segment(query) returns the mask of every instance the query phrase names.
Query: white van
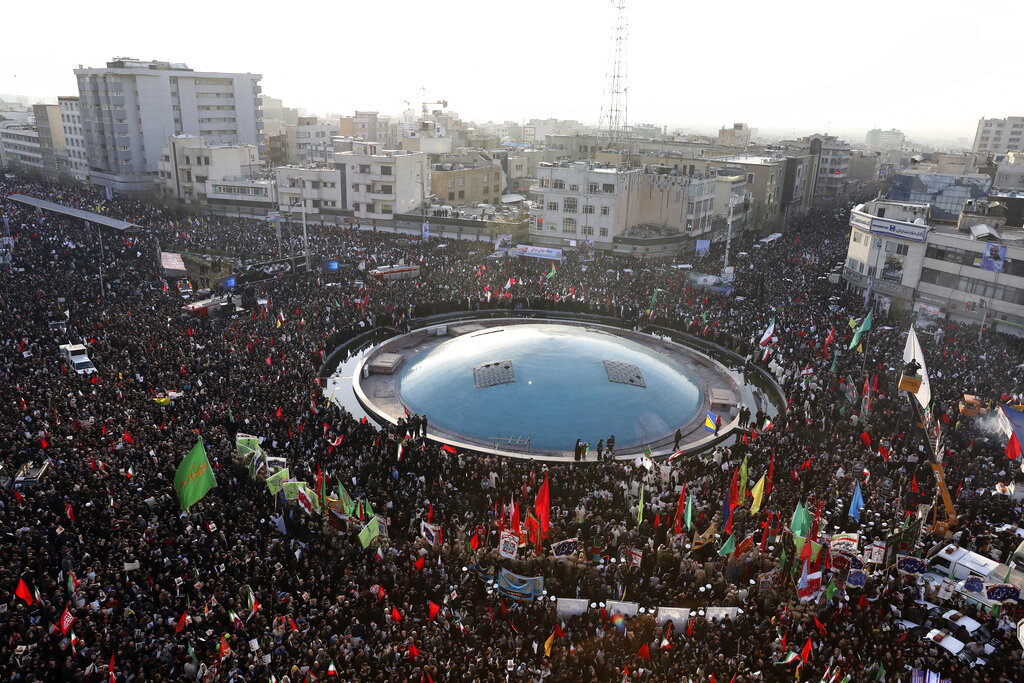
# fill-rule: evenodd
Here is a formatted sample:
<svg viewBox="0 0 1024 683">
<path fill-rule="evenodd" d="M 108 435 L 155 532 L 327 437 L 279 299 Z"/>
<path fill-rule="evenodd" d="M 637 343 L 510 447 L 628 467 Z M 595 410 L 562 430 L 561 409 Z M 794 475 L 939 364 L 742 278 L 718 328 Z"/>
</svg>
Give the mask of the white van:
<svg viewBox="0 0 1024 683">
<path fill-rule="evenodd" d="M 87 351 L 87 347 L 81 344 L 64 344 L 59 347 L 61 354 L 68 366 L 78 374 L 91 374 L 96 372 L 96 368 L 88 356 Z"/>
</svg>

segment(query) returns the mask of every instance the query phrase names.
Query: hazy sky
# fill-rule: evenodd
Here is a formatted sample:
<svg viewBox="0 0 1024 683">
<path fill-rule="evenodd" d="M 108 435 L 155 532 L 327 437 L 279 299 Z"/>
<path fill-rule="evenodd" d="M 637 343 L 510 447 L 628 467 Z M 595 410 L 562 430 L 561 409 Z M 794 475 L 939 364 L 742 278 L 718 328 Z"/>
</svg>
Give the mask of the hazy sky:
<svg viewBox="0 0 1024 683">
<path fill-rule="evenodd" d="M 78 93 L 72 69 L 79 65 L 98 67 L 114 56 L 184 62 L 196 70 L 261 72 L 264 93 L 317 113 L 350 113 L 358 108 L 397 114 L 409 100 L 418 109 L 424 87 L 429 100 L 444 100 L 465 119 L 517 120 L 548 116 L 598 122 L 610 60 L 614 11 L 610 0 L 523 0 L 507 3 L 455 0 L 439 2 L 230 2 L 118 3 L 57 0 L 45 3 L 17 2 L 3 10 L 6 31 L 0 45 L 0 92 L 49 97 Z M 629 121 L 707 129 L 740 120 L 763 131 L 855 131 L 895 127 L 918 137 L 972 138 L 980 116 L 1024 115 L 1017 31 L 1024 18 L 1024 0 L 997 0 L 979 4 L 941 0 L 862 0 L 844 3 L 803 0 L 708 2 L 629 1 L 628 88 Z"/>
</svg>

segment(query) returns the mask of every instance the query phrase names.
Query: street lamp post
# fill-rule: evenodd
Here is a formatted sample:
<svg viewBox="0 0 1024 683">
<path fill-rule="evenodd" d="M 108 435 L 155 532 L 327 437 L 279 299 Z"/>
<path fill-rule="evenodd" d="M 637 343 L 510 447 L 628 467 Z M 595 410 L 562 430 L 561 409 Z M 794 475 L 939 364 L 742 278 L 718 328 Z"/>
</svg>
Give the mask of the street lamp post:
<svg viewBox="0 0 1024 683">
<path fill-rule="evenodd" d="M 733 209 L 736 204 L 737 196 L 735 193 L 730 193 L 729 206 L 727 217 L 727 239 L 725 253 L 725 259 L 723 269 L 728 268 L 729 262 L 729 255 L 731 243 L 732 231 L 732 227 Z"/>
</svg>

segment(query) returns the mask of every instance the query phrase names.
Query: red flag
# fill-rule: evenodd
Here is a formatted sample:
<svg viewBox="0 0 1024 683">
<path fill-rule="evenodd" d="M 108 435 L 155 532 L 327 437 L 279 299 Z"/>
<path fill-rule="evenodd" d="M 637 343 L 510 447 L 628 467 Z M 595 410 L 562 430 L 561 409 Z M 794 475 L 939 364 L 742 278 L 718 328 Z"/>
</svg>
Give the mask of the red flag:
<svg viewBox="0 0 1024 683">
<path fill-rule="evenodd" d="M 542 543 L 543 539 L 548 533 L 549 523 L 550 500 L 548 478 L 546 473 L 545 479 L 539 490 L 535 500 L 535 509 L 540 531 L 537 541 L 538 546 Z"/>
<path fill-rule="evenodd" d="M 862 592 L 858 601 L 858 606 L 862 609 L 866 609 L 869 604 L 864 594 Z"/>
<path fill-rule="evenodd" d="M 76 521 L 73 509 L 70 503 L 65 503 L 65 513 L 69 520 L 73 522 Z"/>
<path fill-rule="evenodd" d="M 33 603 L 33 598 L 29 590 L 27 585 L 21 577 L 20 579 L 15 592 L 16 596 L 25 601 L 27 605 L 31 606 Z"/>
<path fill-rule="evenodd" d="M 431 503 L 428 510 L 428 516 L 427 521 L 428 523 L 432 523 L 433 514 L 433 510 L 432 505 Z"/>
<path fill-rule="evenodd" d="M 772 488 L 772 484 L 774 463 L 774 448 L 773 448 L 767 475 L 765 488 L 764 495 L 766 496 L 771 493 Z"/>
<path fill-rule="evenodd" d="M 456 454 L 457 450 L 453 447 L 446 444 L 442 446 L 442 450 L 452 454 Z"/>
<path fill-rule="evenodd" d="M 183 611 L 183 612 L 177 624 L 175 633 L 180 633 L 184 628 L 186 624 L 187 614 L 187 609 Z"/>
<path fill-rule="evenodd" d="M 127 431 L 126 427 L 124 430 L 124 439 L 125 443 L 129 444 L 133 444 L 135 442 Z"/>
<path fill-rule="evenodd" d="M 694 621 L 693 619 L 689 619 L 687 625 L 686 634 L 687 638 L 691 636 L 693 631 Z"/>
<path fill-rule="evenodd" d="M 278 419 L 283 419 L 283 415 L 282 410 L 279 406 L 275 414 Z"/>
<path fill-rule="evenodd" d="M 470 540 L 470 546 L 472 550 L 477 550 L 479 547 L 479 537 L 477 533 L 475 533 Z"/>
<path fill-rule="evenodd" d="M 293 618 L 289 617 L 290 626 L 293 632 L 298 631 L 298 628 Z"/>
<path fill-rule="evenodd" d="M 110 683 L 114 683 L 116 679 L 115 677 L 114 670 L 115 653 L 112 651 L 111 657 L 108 669 L 108 673 L 110 681 Z"/>
<path fill-rule="evenodd" d="M 825 638 L 827 635 L 825 628 L 816 615 L 814 615 L 814 621 L 816 626 L 820 631 Z"/>
<path fill-rule="evenodd" d="M 415 659 L 419 654 L 419 653 L 414 643 L 410 642 L 409 647 L 409 657 Z"/>
<path fill-rule="evenodd" d="M 423 571 L 425 564 L 425 556 L 420 556 L 414 563 L 415 568 L 420 571 Z"/>
<path fill-rule="evenodd" d="M 811 652 L 812 644 L 811 637 L 809 636 L 807 641 L 801 652 L 800 658 L 806 663 Z"/>
<path fill-rule="evenodd" d="M 396 622 L 400 622 L 402 620 L 402 616 L 395 606 L 393 604 L 391 614 L 392 619 Z"/>
<path fill-rule="evenodd" d="M 49 444 L 44 437 L 40 437 L 40 445 L 41 449 L 46 449 Z"/>
<path fill-rule="evenodd" d="M 431 622 L 434 620 L 441 607 L 432 601 L 428 601 L 428 618 Z"/>
<path fill-rule="evenodd" d="M 1006 448 L 1006 454 L 1009 459 L 1016 460 L 1021 454 L 1021 447 L 1015 432 L 1011 434 L 1011 436 Z"/>
<path fill-rule="evenodd" d="M 866 431 L 860 434 L 860 438 L 869 449 L 871 445 L 871 439 Z"/>
<path fill-rule="evenodd" d="M 558 637 L 565 637 L 566 634 L 564 632 L 561 628 L 559 624 L 556 623 L 555 631 L 555 635 Z"/>
<path fill-rule="evenodd" d="M 69 607 L 66 606 L 62 614 L 60 621 L 60 626 L 62 634 L 66 634 L 75 620 L 75 617 L 70 612 Z"/>
<path fill-rule="evenodd" d="M 649 661 L 650 657 L 649 650 L 649 645 L 646 643 L 644 643 L 637 653 L 637 657 Z"/>
<path fill-rule="evenodd" d="M 918 488 L 916 480 L 916 474 L 915 474 L 912 479 L 911 486 L 911 490 L 916 493 L 919 493 Z"/>
</svg>

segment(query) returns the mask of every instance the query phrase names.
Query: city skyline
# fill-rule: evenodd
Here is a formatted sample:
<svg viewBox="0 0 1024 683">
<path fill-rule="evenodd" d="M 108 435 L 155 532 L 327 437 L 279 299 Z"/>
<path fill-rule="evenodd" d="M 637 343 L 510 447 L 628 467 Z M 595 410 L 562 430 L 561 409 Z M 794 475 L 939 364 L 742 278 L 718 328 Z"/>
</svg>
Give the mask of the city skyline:
<svg viewBox="0 0 1024 683">
<path fill-rule="evenodd" d="M 268 16 L 185 1 L 178 15 L 203 17 L 200 33 L 211 37 L 182 43 L 177 30 L 146 30 L 145 19 L 101 13 L 49 26 L 46 53 L 38 54 L 38 39 L 26 30 L 10 36 L 0 57 L 0 92 L 47 98 L 78 94 L 73 68 L 101 66 L 117 55 L 185 63 L 194 70 L 262 73 L 262 93 L 318 114 L 350 114 L 357 109 L 396 113 L 409 106 L 418 112 L 425 88 L 427 101 L 443 100 L 464 119 L 480 122 L 552 117 L 596 125 L 605 95 L 614 10 L 610 3 L 566 4 L 519 3 L 519 15 L 529 17 L 524 30 L 481 12 L 476 4 L 455 0 L 442 17 L 420 17 L 420 6 L 401 2 L 397 15 L 411 18 L 395 26 L 383 26 L 353 8 L 342 15 L 342 28 L 318 41 L 307 35 L 266 49 L 249 37 L 262 35 Z M 935 11 L 936 6 L 870 3 L 862 4 L 859 17 L 874 17 L 871 31 L 860 31 L 840 9 L 823 16 L 820 5 L 801 0 L 771 7 L 750 2 L 736 3 L 740 18 L 723 27 L 721 13 L 708 6 L 660 6 L 648 0 L 636 0 L 629 7 L 628 93 L 629 121 L 706 132 L 739 120 L 775 136 L 815 131 L 843 134 L 875 128 L 898 128 L 915 139 L 971 139 L 980 117 L 1019 115 L 1019 97 L 1003 86 L 1001 74 L 952 50 L 934 50 L 928 46 L 963 35 L 979 35 L 986 24 L 983 16 Z M 1013 47 L 1009 41 L 993 41 L 980 52 L 989 63 L 1007 63 Z M 997 1 L 1007 19 L 1024 14 L 1019 4 Z M 324 2 L 303 6 L 302 18 L 330 11 Z M 29 22 L 33 9 L 18 5 L 8 15 Z M 238 34 L 238 41 L 213 38 L 217 31 Z M 968 87 L 980 97 L 956 97 Z M 80 41 L 80 35 L 97 35 L 104 40 Z M 344 26 L 374 26 L 369 31 Z M 508 50 L 493 49 L 496 40 Z"/>
</svg>

